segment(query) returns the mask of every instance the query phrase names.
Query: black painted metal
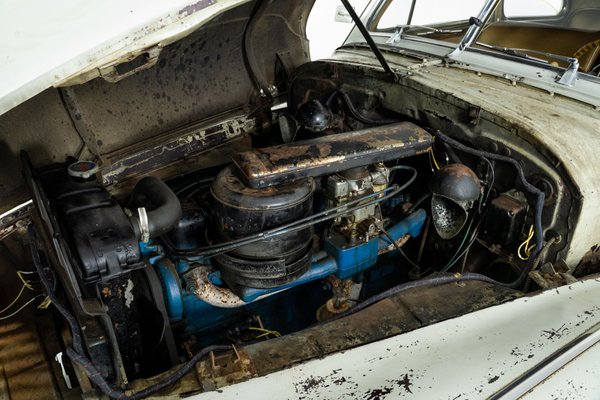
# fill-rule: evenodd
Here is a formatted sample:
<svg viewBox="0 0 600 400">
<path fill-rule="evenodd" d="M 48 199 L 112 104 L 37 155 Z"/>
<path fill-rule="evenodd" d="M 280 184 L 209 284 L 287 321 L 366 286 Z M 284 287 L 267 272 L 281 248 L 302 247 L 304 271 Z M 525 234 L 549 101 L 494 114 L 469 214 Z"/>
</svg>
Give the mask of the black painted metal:
<svg viewBox="0 0 600 400">
<path fill-rule="evenodd" d="M 166 235 L 175 250 L 188 250 L 196 248 L 206 244 L 206 237 L 205 232 L 207 224 L 207 218 L 202 208 L 198 206 L 193 199 L 185 198 L 180 199 L 182 210 L 182 215 L 178 223 L 172 231 Z"/>
<path fill-rule="evenodd" d="M 227 167 L 217 176 L 211 188 L 216 224 L 216 234 L 219 241 L 225 242 L 265 231 L 308 216 L 312 214 L 313 194 L 315 187 L 314 181 L 310 178 L 284 185 L 257 190 L 246 186 L 236 175 L 233 167 Z M 310 263 L 310 258 L 298 264 L 298 260 L 304 259 L 311 246 L 313 230 L 311 225 L 301 230 L 283 234 L 240 247 L 217 259 L 222 269 L 223 275 L 227 282 L 254 287 L 274 287 L 290 281 L 306 270 Z"/>
<path fill-rule="evenodd" d="M 84 181 L 70 177 L 67 173 L 67 164 L 55 164 L 36 171 L 49 198 L 53 214 L 56 215 L 77 265 L 79 277 L 86 283 L 109 279 L 143 266 L 137 238 L 134 229 L 124 211 L 107 190 L 95 181 Z"/>
<path fill-rule="evenodd" d="M 380 64 L 385 72 L 389 74 L 396 80 L 396 76 L 385 59 L 382 53 L 377 46 L 373 39 L 370 35 L 367 29 L 360 19 L 360 18 L 348 0 L 341 0 L 344 6 L 353 20 L 365 40 L 375 55 Z"/>
</svg>

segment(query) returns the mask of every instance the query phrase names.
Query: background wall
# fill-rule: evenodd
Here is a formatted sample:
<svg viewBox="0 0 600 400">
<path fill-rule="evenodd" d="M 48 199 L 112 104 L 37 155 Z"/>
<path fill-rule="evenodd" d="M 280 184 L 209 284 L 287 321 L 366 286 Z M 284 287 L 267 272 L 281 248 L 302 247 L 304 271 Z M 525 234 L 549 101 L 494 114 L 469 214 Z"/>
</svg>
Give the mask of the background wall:
<svg viewBox="0 0 600 400">
<path fill-rule="evenodd" d="M 311 60 L 325 58 L 332 54 L 335 49 L 341 45 L 348 35 L 353 26 L 353 22 L 336 22 L 336 14 L 343 9 L 343 14 L 347 15 L 343 7 L 341 1 L 333 0 L 316 0 L 308 20 L 306 29 L 308 38 L 310 42 Z M 360 16 L 370 0 L 351 0 L 350 2 L 353 6 Z M 340 20 L 340 16 L 338 13 L 338 20 Z"/>
</svg>

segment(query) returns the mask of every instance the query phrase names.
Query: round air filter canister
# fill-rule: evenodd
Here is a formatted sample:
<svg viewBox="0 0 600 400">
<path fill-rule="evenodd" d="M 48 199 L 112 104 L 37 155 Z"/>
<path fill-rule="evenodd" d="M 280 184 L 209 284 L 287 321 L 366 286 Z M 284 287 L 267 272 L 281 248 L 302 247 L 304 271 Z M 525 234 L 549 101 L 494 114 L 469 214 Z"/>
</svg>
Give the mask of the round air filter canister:
<svg viewBox="0 0 600 400">
<path fill-rule="evenodd" d="M 315 185 L 312 178 L 305 179 L 279 186 L 257 189 L 248 188 L 234 172 L 233 167 L 227 167 L 219 173 L 211 187 L 216 223 L 217 241 L 224 242 L 253 235 L 311 215 Z M 229 284 L 258 288 L 267 288 L 276 287 L 293 281 L 309 268 L 312 256 L 312 243 L 313 227 L 308 227 L 301 230 L 282 234 L 254 243 L 246 245 L 216 257 L 224 280 Z"/>
</svg>

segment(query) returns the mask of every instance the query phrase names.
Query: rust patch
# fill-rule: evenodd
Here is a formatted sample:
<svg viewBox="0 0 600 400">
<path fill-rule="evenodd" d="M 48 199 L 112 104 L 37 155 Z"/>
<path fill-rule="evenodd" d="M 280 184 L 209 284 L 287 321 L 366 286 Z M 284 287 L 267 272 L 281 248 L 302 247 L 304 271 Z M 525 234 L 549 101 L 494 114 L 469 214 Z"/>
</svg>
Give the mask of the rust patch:
<svg viewBox="0 0 600 400">
<path fill-rule="evenodd" d="M 577 278 L 595 273 L 600 272 L 600 246 L 597 244 L 595 244 L 585 253 L 580 262 L 574 270 L 572 275 Z"/>
<path fill-rule="evenodd" d="M 565 334 L 569 332 L 569 330 L 564 324 L 559 327 L 559 328 L 555 329 L 545 330 L 542 331 L 542 335 L 548 340 L 553 341 L 559 339 Z"/>
<path fill-rule="evenodd" d="M 296 391 L 298 393 L 307 393 L 313 390 L 324 385 L 325 379 L 326 378 L 320 377 L 309 376 L 308 378 L 302 381 L 295 383 Z"/>
<path fill-rule="evenodd" d="M 479 183 L 479 179 L 477 176 L 470 168 L 463 164 L 453 163 L 455 164 L 449 164 L 442 167 L 442 168 L 447 175 L 459 178 L 464 176 L 469 178 Z"/>
<path fill-rule="evenodd" d="M 362 398 L 368 400 L 379 400 L 383 399 L 387 397 L 387 395 L 391 393 L 393 389 L 391 387 L 385 386 L 381 388 L 373 389 L 369 390 Z"/>
<path fill-rule="evenodd" d="M 433 137 L 423 129 L 409 122 L 400 123 L 338 134 L 294 143 L 263 148 L 237 154 L 233 160 L 247 182 L 252 188 L 261 188 L 271 186 L 306 177 L 328 174 L 378 162 L 407 157 L 428 151 L 433 142 Z"/>
<path fill-rule="evenodd" d="M 210 353 L 208 359 L 196 364 L 196 373 L 203 388 L 210 390 L 228 385 L 234 382 L 238 382 L 246 380 L 256 375 L 256 370 L 246 351 L 242 349 L 237 349 L 233 346 L 233 351 L 218 355 Z"/>
<path fill-rule="evenodd" d="M 167 135 L 167 139 L 154 140 L 142 143 L 118 153 L 107 156 L 107 165 L 101 171 L 100 175 L 104 185 L 110 185 L 135 176 L 144 175 L 149 172 L 204 153 L 218 146 L 243 136 L 255 129 L 255 120 L 242 117 L 235 117 L 210 125 L 200 123 L 176 130 Z"/>
<path fill-rule="evenodd" d="M 407 332 L 422 326 L 513 299 L 516 295 L 515 291 L 478 282 L 468 282 L 462 287 L 452 284 L 433 288 L 408 291 L 373 305 L 367 310 L 359 312 L 342 319 L 320 324 L 297 333 L 273 340 L 254 344 L 246 348 L 256 367 L 259 375 L 264 375 L 298 363 L 303 361 L 368 343 L 403 332 Z M 411 371 L 407 371 L 408 375 L 407 386 L 413 391 Z M 404 375 L 397 381 L 404 381 Z M 415 341 L 414 346 L 420 345 Z"/>
<path fill-rule="evenodd" d="M 412 377 L 407 373 L 405 373 L 403 378 L 398 380 L 394 381 L 394 383 L 407 392 L 412 394 L 413 393 L 411 389 L 412 383 L 410 378 Z"/>
<path fill-rule="evenodd" d="M 183 8 L 178 12 L 179 15 L 184 16 L 190 15 L 202 10 L 216 3 L 216 1 L 214 0 L 200 0 Z"/>
<path fill-rule="evenodd" d="M 396 246 L 401 247 L 410 239 L 410 235 L 405 235 L 397 240 L 395 243 L 391 243 L 386 247 L 378 251 L 378 255 L 386 254 L 387 253 L 391 251 L 396 249 Z"/>
</svg>

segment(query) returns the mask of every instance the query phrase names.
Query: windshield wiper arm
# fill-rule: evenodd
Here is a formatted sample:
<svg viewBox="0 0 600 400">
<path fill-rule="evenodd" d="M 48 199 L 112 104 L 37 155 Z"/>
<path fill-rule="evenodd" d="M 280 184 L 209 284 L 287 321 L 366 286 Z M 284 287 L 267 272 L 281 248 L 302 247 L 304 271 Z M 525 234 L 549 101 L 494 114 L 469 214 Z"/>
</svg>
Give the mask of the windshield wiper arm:
<svg viewBox="0 0 600 400">
<path fill-rule="evenodd" d="M 530 56 L 528 53 L 540 53 L 547 56 L 560 57 L 552 54 L 539 52 L 532 50 L 516 48 L 510 48 L 492 45 L 486 43 L 480 42 L 476 42 L 476 44 L 482 47 L 504 53 L 510 55 L 518 57 L 532 60 L 545 63 L 548 63 L 548 61 L 544 59 L 539 58 Z"/>
<path fill-rule="evenodd" d="M 477 45 L 500 52 L 518 57 L 532 60 L 543 63 L 550 64 L 548 60 L 530 56 L 530 53 L 543 56 L 547 58 L 563 61 L 568 63 L 568 66 L 565 72 L 558 78 L 556 82 L 563 85 L 571 86 L 576 82 L 579 66 L 579 62 L 577 58 L 530 49 L 510 48 L 495 46 L 480 42 L 476 42 Z"/>
<path fill-rule="evenodd" d="M 341 0 L 344 6 L 359 30 L 372 51 L 375 55 L 380 64 L 386 73 L 390 74 L 396 82 L 398 78 L 389 65 L 385 59 L 382 53 L 376 44 L 363 23 L 362 22 L 352 6 L 349 2 L 349 0 Z"/>
<path fill-rule="evenodd" d="M 395 31 L 393 35 L 387 40 L 386 44 L 395 44 L 399 42 L 402 37 L 403 33 L 407 30 L 415 28 L 419 28 L 428 31 L 426 32 L 421 32 L 416 35 L 425 35 L 435 33 L 460 33 L 464 31 L 464 29 L 447 29 L 437 28 L 429 26 L 423 25 L 419 25 L 405 24 L 403 25 L 398 25 L 395 27 Z"/>
</svg>

